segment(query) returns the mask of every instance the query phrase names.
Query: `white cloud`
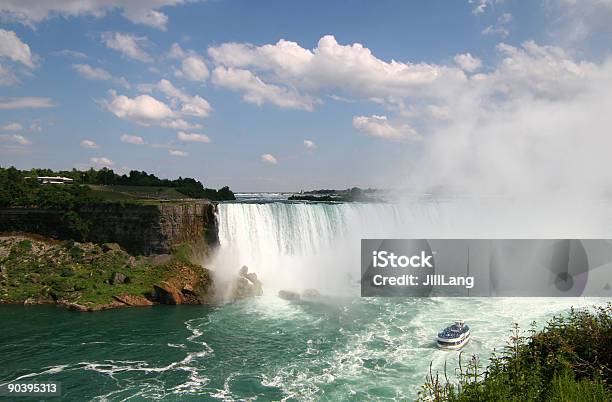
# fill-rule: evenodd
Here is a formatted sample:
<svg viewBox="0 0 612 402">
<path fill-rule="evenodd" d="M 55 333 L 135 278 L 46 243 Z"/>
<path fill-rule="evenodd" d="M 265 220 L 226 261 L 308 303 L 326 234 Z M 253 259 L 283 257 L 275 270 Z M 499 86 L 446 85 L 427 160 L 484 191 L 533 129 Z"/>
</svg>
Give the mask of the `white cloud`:
<svg viewBox="0 0 612 402">
<path fill-rule="evenodd" d="M 481 68 L 482 64 L 481 60 L 473 56 L 469 52 L 464 54 L 459 54 L 454 57 L 455 63 L 462 69 L 467 72 L 473 72 Z"/>
<path fill-rule="evenodd" d="M 42 131 L 42 127 L 40 123 L 38 122 L 34 122 L 30 124 L 29 129 L 30 131 L 35 132 L 40 132 Z"/>
<path fill-rule="evenodd" d="M 173 156 L 175 156 L 184 157 L 188 155 L 188 153 L 180 150 L 176 150 L 173 149 L 169 150 L 169 154 Z"/>
<path fill-rule="evenodd" d="M 181 63 L 181 68 L 179 76 L 180 76 L 192 81 L 202 81 L 209 77 L 209 71 L 204 61 L 201 57 L 195 55 L 191 55 L 184 58 Z"/>
<path fill-rule="evenodd" d="M 107 32 L 102 35 L 103 41 L 107 47 L 116 50 L 130 58 L 144 62 L 151 62 L 152 58 L 148 53 L 141 48 L 141 44 L 147 44 L 149 40 L 145 37 L 138 37 L 134 35 L 116 32 Z"/>
<path fill-rule="evenodd" d="M 469 3 L 474 5 L 474 9 L 473 7 L 472 12 L 474 15 L 479 15 L 484 13 L 487 9 L 497 3 L 502 3 L 505 1 L 503 0 L 468 0 Z"/>
<path fill-rule="evenodd" d="M 509 31 L 507 26 L 512 20 L 512 15 L 508 13 L 505 13 L 500 16 L 495 24 L 487 26 L 481 33 L 485 35 L 499 35 L 505 38 L 509 35 Z"/>
<path fill-rule="evenodd" d="M 0 85 L 11 85 L 16 83 L 19 82 L 19 81 L 13 72 L 9 69 L 0 64 Z"/>
<path fill-rule="evenodd" d="M 244 91 L 243 100 L 260 106 L 266 101 L 282 108 L 303 109 L 303 110 L 312 111 L 317 100 L 307 96 L 302 96 L 294 90 L 275 85 L 265 83 L 251 72 L 247 70 L 221 67 L 217 67 L 213 72 L 213 81 L 216 85 L 240 91 Z"/>
<path fill-rule="evenodd" d="M 168 53 L 169 58 L 181 60 L 181 68 L 175 71 L 175 76 L 183 78 L 193 81 L 202 81 L 207 79 L 209 75 L 208 67 L 202 57 L 192 50 L 185 50 L 177 43 L 173 43 Z"/>
<path fill-rule="evenodd" d="M 136 145 L 143 145 L 146 143 L 143 138 L 139 136 L 126 134 L 122 134 L 120 138 L 121 142 L 128 143 Z"/>
<path fill-rule="evenodd" d="M 88 57 L 85 53 L 68 49 L 64 49 L 53 52 L 53 55 L 70 57 L 78 59 L 84 59 Z"/>
<path fill-rule="evenodd" d="M 17 134 L 14 135 L 0 135 L 0 139 L 4 141 L 8 141 L 17 143 L 23 146 L 24 145 L 30 145 L 32 142 L 24 136 Z"/>
<path fill-rule="evenodd" d="M 175 119 L 167 121 L 163 121 L 160 126 L 167 128 L 178 130 L 194 130 L 201 129 L 203 125 L 199 124 L 190 123 L 184 120 L 179 118 L 180 119 Z"/>
<path fill-rule="evenodd" d="M 369 49 L 358 43 L 341 46 L 331 34 L 320 39 L 315 50 L 304 49 L 296 43 L 283 39 L 272 45 L 255 46 L 241 43 L 227 43 L 208 49 L 209 54 L 217 66 L 213 71 L 213 82 L 217 85 L 244 92 L 244 100 L 258 104 L 269 102 L 279 106 L 310 110 L 319 102 L 314 93 L 323 92 L 337 96 L 386 101 L 409 96 L 434 97 L 439 95 L 441 91 L 450 91 L 467 81 L 464 72 L 458 68 L 434 64 L 402 62 L 392 60 L 388 62 L 375 57 Z"/>
<path fill-rule="evenodd" d="M 199 96 L 190 96 L 177 88 L 169 81 L 163 78 L 157 85 L 157 89 L 164 93 L 167 97 L 176 99 L 182 102 L 181 112 L 186 115 L 201 117 L 205 117 L 209 115 L 212 110 L 212 108 L 207 101 Z"/>
<path fill-rule="evenodd" d="M 395 125 L 390 122 L 389 121 L 386 116 L 373 115 L 371 116 L 355 116 L 353 119 L 353 126 L 361 132 L 367 135 L 393 141 L 401 142 L 412 141 L 416 141 L 421 139 L 420 135 L 413 128 L 406 124 Z"/>
<path fill-rule="evenodd" d="M 130 11 L 125 15 L 133 22 L 143 24 L 163 30 L 166 30 L 166 26 L 168 19 L 167 15 L 161 12 L 154 10 L 147 10 L 143 12 L 138 12 Z"/>
<path fill-rule="evenodd" d="M 91 149 L 95 149 L 99 148 L 99 145 L 95 142 L 93 140 L 85 139 L 86 140 L 82 140 L 80 144 L 81 147 Z"/>
<path fill-rule="evenodd" d="M 562 48 L 551 46 L 541 46 L 532 41 L 523 42 L 522 47 L 516 47 L 502 43 L 496 47 L 502 57 L 502 61 L 495 71 L 481 77 L 476 76 L 475 84 L 486 85 L 486 88 L 496 94 L 514 95 L 525 94 L 548 99 L 572 97 L 584 89 L 585 84 L 584 79 L 592 75 L 596 70 L 595 64 L 587 62 L 575 62 Z"/>
<path fill-rule="evenodd" d="M 167 56 L 174 59 L 181 59 L 187 56 L 188 52 L 184 51 L 180 45 L 178 43 L 174 42 L 171 46 Z"/>
<path fill-rule="evenodd" d="M 55 106 L 53 102 L 50 98 L 38 97 L 26 97 L 4 98 L 0 98 L 0 109 L 13 109 L 30 108 L 34 109 L 39 108 L 47 108 Z"/>
<path fill-rule="evenodd" d="M 588 40 L 593 34 L 604 34 L 607 39 L 612 31 L 612 0 L 549 0 L 545 2 L 546 8 L 553 22 L 549 28 L 555 38 L 559 38 L 561 41 L 575 45 L 577 41 Z"/>
<path fill-rule="evenodd" d="M 469 0 L 470 3 L 475 4 L 474 9 L 473 7 L 472 13 L 476 15 L 484 13 L 488 5 L 489 1 L 490 0 Z"/>
<path fill-rule="evenodd" d="M 201 97 L 196 95 L 197 96 L 190 97 L 189 100 L 183 102 L 183 104 L 180 110 L 182 114 L 190 116 L 199 117 L 207 117 L 213 109 L 206 100 Z"/>
<path fill-rule="evenodd" d="M 162 79 L 155 85 L 146 84 L 138 87 L 144 92 L 149 92 L 153 90 L 157 90 L 163 93 L 166 97 L 175 102 L 177 101 L 181 102 L 180 109 L 176 112 L 186 116 L 201 117 L 201 118 L 206 117 L 212 112 L 212 107 L 205 99 L 197 95 L 193 96 L 188 95 L 182 90 L 176 87 L 167 79 Z"/>
<path fill-rule="evenodd" d="M 432 185 L 466 194 L 501 194 L 517 196 L 550 197 L 568 202 L 583 197 L 593 200 L 612 192 L 612 161 L 608 154 L 612 146 L 612 137 L 608 134 L 612 123 L 612 91 L 612 59 L 593 62 L 574 57 L 559 47 L 541 45 L 529 40 L 520 46 L 498 45 L 499 62 L 487 67 L 487 73 L 475 74 L 468 79 L 457 96 L 450 95 L 437 98 L 435 104 L 446 109 L 444 122 L 421 119 L 425 114 L 417 113 L 408 120 L 417 119 L 419 130 L 423 135 L 423 158 L 405 163 L 412 173 L 406 179 L 413 189 L 419 184 L 425 189 Z"/>
<path fill-rule="evenodd" d="M 211 139 L 206 135 L 194 133 L 188 133 L 181 131 L 177 133 L 177 137 L 180 141 L 191 142 L 195 142 L 210 143 Z"/>
<path fill-rule="evenodd" d="M 90 162 L 97 166 L 104 167 L 110 167 L 114 165 L 113 161 L 105 157 L 90 157 Z"/>
<path fill-rule="evenodd" d="M 37 0 L 3 0 L 0 4 L 0 16 L 9 21 L 17 21 L 27 25 L 32 26 L 42 21 L 56 16 L 69 17 L 75 17 L 89 15 L 99 18 L 116 9 L 122 10 L 123 16 L 134 23 L 145 25 L 165 31 L 168 20 L 168 16 L 158 9 L 182 4 L 187 0 L 157 0 L 153 1 L 133 0 L 90 0 L 86 1 L 78 0 L 43 1 Z"/>
<path fill-rule="evenodd" d="M 94 80 L 109 81 L 116 83 L 125 87 L 129 89 L 129 85 L 126 79 L 123 77 L 116 78 L 111 74 L 107 71 L 101 68 L 96 68 L 91 66 L 87 64 L 73 64 L 73 69 L 86 78 Z"/>
<path fill-rule="evenodd" d="M 25 43 L 21 41 L 19 37 L 12 31 L 0 29 L 0 61 L 7 60 L 15 63 L 19 63 L 30 69 L 37 68 L 37 56 L 32 53 L 29 46 Z M 0 85 L 9 85 L 19 82 L 13 71 L 9 68 L 0 64 Z"/>
<path fill-rule="evenodd" d="M 73 69 L 80 73 L 84 77 L 97 80 L 111 80 L 112 76 L 109 72 L 101 68 L 95 68 L 89 65 L 85 64 L 73 64 Z"/>
<path fill-rule="evenodd" d="M 145 94 L 130 98 L 124 95 L 119 95 L 114 91 L 110 90 L 111 100 L 102 102 L 103 106 L 117 117 L 135 122 L 142 125 L 149 125 L 155 123 L 160 123 L 165 120 L 175 118 L 175 113 L 163 102 L 158 100 L 151 96 Z"/>
<path fill-rule="evenodd" d="M 307 140 L 307 139 L 303 141 L 303 143 L 306 148 L 310 150 L 313 150 L 318 148 L 317 144 L 310 140 Z"/>
<path fill-rule="evenodd" d="M 0 58 L 7 58 L 15 62 L 18 62 L 30 68 L 35 68 L 37 65 L 37 58 L 31 51 L 29 46 L 21 41 L 15 32 L 2 29 L 0 29 Z"/>
<path fill-rule="evenodd" d="M 23 126 L 20 123 L 14 122 L 13 123 L 9 123 L 5 125 L 0 128 L 1 129 L 5 131 L 18 131 L 23 130 Z"/>
<path fill-rule="evenodd" d="M 273 155 L 269 154 L 262 154 L 261 157 L 261 159 L 263 162 L 275 165 L 279 162 L 277 160 Z"/>
<path fill-rule="evenodd" d="M 454 62 L 460 65 L 442 65 L 378 59 L 371 51 L 360 44 L 341 45 L 331 36 L 323 36 L 313 50 L 305 49 L 294 42 L 282 40 L 274 44 L 260 46 L 238 43 L 226 43 L 209 49 L 209 55 L 216 65 L 211 78 L 215 84 L 242 92 L 245 100 L 256 104 L 271 103 L 279 106 L 311 110 L 319 97 L 332 94 L 350 100 L 368 100 L 387 109 L 390 117 L 377 115 L 354 117 L 353 125 L 365 134 L 398 141 L 412 140 L 455 121 L 464 103 L 472 102 L 478 108 L 493 109 L 508 99 L 525 96 L 542 101 L 577 96 L 584 87 L 583 79 L 592 73 L 592 63 L 574 61 L 562 49 L 552 46 L 540 46 L 530 40 L 519 47 L 501 44 L 497 47 L 502 62 L 486 69 L 486 73 L 474 73 L 476 68 L 482 68 L 482 62 L 468 54 L 460 55 Z M 510 15 L 501 18 L 499 22 L 509 22 Z M 469 113 L 480 114 L 470 108 Z M 472 70 L 472 74 L 466 75 L 466 70 Z"/>
</svg>

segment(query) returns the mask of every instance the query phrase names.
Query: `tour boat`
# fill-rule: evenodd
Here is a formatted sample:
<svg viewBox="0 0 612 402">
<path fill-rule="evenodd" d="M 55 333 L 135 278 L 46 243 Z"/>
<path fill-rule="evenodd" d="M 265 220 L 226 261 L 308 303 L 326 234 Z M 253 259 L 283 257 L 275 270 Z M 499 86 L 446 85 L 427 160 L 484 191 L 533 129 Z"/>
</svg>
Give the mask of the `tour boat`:
<svg viewBox="0 0 612 402">
<path fill-rule="evenodd" d="M 456 350 L 460 349 L 468 343 L 470 339 L 470 331 L 469 326 L 465 324 L 463 320 L 458 320 L 452 325 L 445 328 L 445 329 L 438 333 L 437 344 L 439 348 L 449 350 Z"/>
</svg>

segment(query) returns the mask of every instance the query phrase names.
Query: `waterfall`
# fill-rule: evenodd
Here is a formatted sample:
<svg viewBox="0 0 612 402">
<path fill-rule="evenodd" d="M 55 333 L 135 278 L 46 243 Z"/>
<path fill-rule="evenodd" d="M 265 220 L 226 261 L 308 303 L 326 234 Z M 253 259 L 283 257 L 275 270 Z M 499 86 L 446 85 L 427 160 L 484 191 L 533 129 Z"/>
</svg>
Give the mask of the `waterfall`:
<svg viewBox="0 0 612 402">
<path fill-rule="evenodd" d="M 360 269 L 360 238 L 561 238 L 610 237 L 610 206 L 597 201 L 580 210 L 527 200 L 523 202 L 493 199 L 477 202 L 459 199 L 437 200 L 423 198 L 399 203 L 297 203 L 279 202 L 253 203 L 220 203 L 218 210 L 220 248 L 209 266 L 219 275 L 234 276 L 243 264 L 257 274 L 267 290 L 282 289 L 302 290 L 308 288 L 315 288 L 322 292 L 359 294 Z"/>
<path fill-rule="evenodd" d="M 247 265 L 250 271 L 256 272 L 267 288 L 286 288 L 298 290 L 309 288 L 315 288 L 321 291 L 344 292 L 348 289 L 357 287 L 360 274 L 360 238 L 387 237 L 400 234 L 407 226 L 405 217 L 398 205 L 349 203 L 336 204 L 318 203 L 298 203 L 271 202 L 267 203 L 228 203 L 219 205 L 219 230 L 220 248 L 212 265 L 216 272 L 234 273 L 243 265 Z"/>
</svg>

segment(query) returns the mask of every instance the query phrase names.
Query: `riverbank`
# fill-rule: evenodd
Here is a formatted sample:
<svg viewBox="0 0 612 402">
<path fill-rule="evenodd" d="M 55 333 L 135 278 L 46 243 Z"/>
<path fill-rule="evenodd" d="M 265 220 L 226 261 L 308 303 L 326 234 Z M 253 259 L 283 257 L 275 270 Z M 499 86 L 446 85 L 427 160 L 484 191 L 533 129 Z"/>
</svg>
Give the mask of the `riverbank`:
<svg viewBox="0 0 612 402">
<path fill-rule="evenodd" d="M 80 311 L 97 311 L 105 309 L 160 304 L 200 304 L 214 302 L 215 296 L 212 275 L 208 269 L 192 261 L 196 254 L 188 243 L 173 248 L 172 254 L 159 254 L 147 256 L 133 256 L 115 243 L 96 244 L 71 241 L 60 241 L 36 235 L 0 235 L 0 303 L 27 304 L 56 304 Z"/>
</svg>

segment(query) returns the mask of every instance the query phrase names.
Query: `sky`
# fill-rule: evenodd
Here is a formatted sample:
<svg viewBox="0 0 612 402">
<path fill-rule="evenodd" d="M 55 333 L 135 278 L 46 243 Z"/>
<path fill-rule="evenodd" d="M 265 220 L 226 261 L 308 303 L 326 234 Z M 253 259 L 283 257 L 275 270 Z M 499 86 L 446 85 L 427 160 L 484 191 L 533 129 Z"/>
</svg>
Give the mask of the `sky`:
<svg viewBox="0 0 612 402">
<path fill-rule="evenodd" d="M 139 169 L 164 177 L 196 177 L 208 187 L 230 186 L 234 191 L 294 191 L 322 188 L 372 187 L 449 188 L 488 193 L 546 191 L 594 191 L 609 187 L 610 116 L 612 77 L 612 0 L 548 0 L 529 2 L 505 0 L 427 1 L 324 1 L 154 0 L 60 0 L 44 2 L 33 0 L 0 0 L 0 165 L 27 169 L 35 167 L 58 169 L 110 167 L 120 174 Z"/>
</svg>

